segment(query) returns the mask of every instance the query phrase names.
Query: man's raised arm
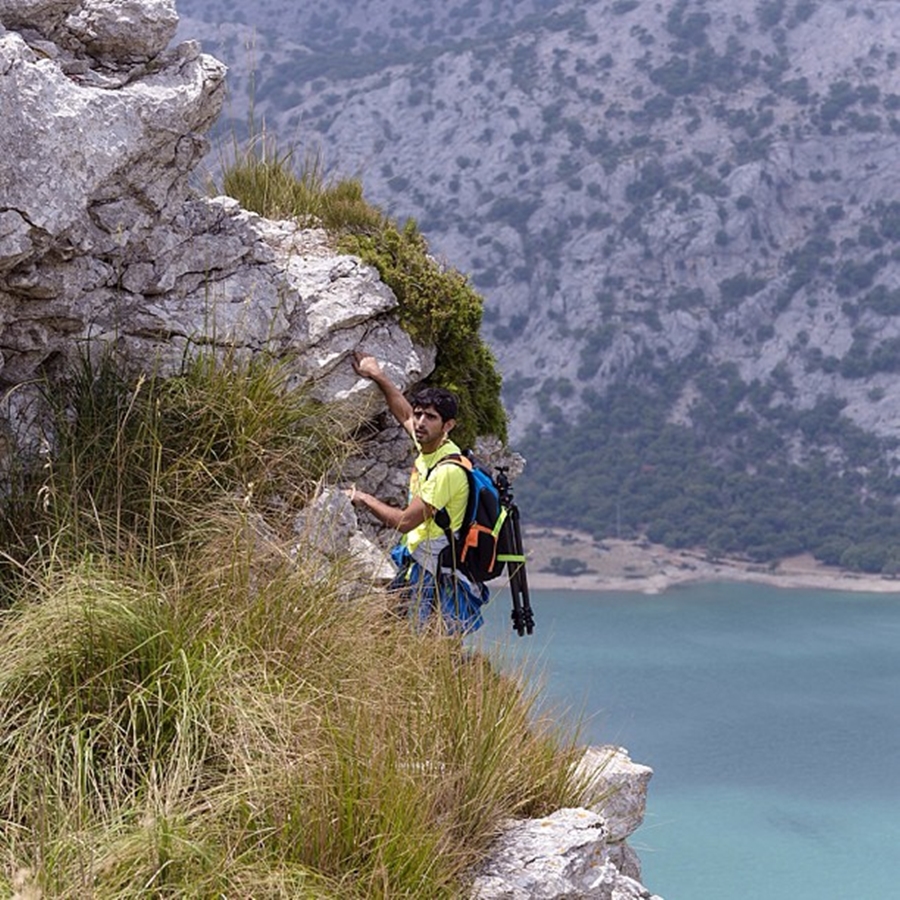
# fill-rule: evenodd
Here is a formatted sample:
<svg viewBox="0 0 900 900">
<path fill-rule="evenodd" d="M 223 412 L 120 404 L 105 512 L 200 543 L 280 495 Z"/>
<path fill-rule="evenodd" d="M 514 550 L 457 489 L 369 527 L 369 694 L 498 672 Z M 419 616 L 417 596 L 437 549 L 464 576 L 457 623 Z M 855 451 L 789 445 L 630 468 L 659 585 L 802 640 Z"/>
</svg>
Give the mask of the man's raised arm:
<svg viewBox="0 0 900 900">
<path fill-rule="evenodd" d="M 361 376 L 369 379 L 376 383 L 384 396 L 389 409 L 396 419 L 413 438 L 414 436 L 413 409 L 409 402 L 399 389 L 382 370 L 375 357 L 360 351 L 355 351 L 351 359 L 355 371 Z"/>
</svg>

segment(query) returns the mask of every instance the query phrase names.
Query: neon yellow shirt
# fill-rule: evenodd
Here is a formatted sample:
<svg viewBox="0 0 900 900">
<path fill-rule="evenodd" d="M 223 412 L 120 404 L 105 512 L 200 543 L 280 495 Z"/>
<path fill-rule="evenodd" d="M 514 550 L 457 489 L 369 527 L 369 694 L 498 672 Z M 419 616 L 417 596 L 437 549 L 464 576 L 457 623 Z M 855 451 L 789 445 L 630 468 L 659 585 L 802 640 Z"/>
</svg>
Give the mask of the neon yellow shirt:
<svg viewBox="0 0 900 900">
<path fill-rule="evenodd" d="M 463 521 L 468 497 L 468 481 L 466 473 L 459 465 L 449 464 L 436 466 L 440 460 L 450 454 L 461 454 L 460 447 L 448 440 L 432 453 L 426 454 L 420 452 L 416 458 L 410 480 L 410 500 L 418 495 L 435 512 L 443 508 L 447 508 L 453 532 L 458 531 Z M 443 531 L 430 517 L 406 535 L 405 542 L 411 554 L 420 548 L 426 552 L 415 556 L 436 556 L 447 542 Z M 430 469 L 434 469 L 430 476 L 426 478 Z M 424 564 L 428 565 L 425 560 L 420 560 Z"/>
</svg>

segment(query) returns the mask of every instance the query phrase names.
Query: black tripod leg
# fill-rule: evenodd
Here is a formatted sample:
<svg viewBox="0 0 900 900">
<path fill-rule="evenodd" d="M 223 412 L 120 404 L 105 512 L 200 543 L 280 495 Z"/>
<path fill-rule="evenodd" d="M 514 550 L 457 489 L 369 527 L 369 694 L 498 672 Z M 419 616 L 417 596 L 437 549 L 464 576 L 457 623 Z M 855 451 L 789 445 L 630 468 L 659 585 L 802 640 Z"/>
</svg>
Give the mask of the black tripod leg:
<svg viewBox="0 0 900 900">
<path fill-rule="evenodd" d="M 532 607 L 530 601 L 530 596 L 526 573 L 523 566 L 521 573 L 521 582 L 522 602 L 526 633 L 532 635 L 534 628 L 534 617 Z"/>
<path fill-rule="evenodd" d="M 517 566 L 510 575 L 509 582 L 512 598 L 512 619 L 514 629 L 519 636 L 523 636 L 525 632 L 525 618 L 521 600 L 521 594 L 519 584 L 519 576 L 520 566 L 516 563 Z"/>
<path fill-rule="evenodd" d="M 510 584 L 513 595 L 513 616 L 517 632 L 521 637 L 524 633 L 533 634 L 534 619 L 530 601 L 530 597 L 524 561 L 516 564 L 516 569 L 511 575 Z M 514 554 L 524 560 L 524 550 L 517 507 L 513 505 L 511 509 L 512 517 L 512 530 L 513 550 Z"/>
</svg>

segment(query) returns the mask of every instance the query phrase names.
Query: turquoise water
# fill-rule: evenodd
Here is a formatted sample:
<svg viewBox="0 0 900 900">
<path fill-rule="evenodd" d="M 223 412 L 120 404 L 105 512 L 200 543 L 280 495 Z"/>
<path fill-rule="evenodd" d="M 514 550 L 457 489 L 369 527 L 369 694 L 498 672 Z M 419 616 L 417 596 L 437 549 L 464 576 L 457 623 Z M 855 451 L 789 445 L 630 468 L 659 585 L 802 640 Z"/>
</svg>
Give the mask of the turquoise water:
<svg viewBox="0 0 900 900">
<path fill-rule="evenodd" d="M 642 857 L 644 884 L 667 900 L 878 900 L 900 896 L 900 596 L 778 589 L 752 585 L 702 585 L 649 596 L 639 594 L 533 591 L 536 633 L 519 639 L 510 629 L 508 593 L 501 593 L 492 601 L 480 639 L 515 657 L 524 655 L 544 676 L 548 701 L 584 714 L 584 742 L 621 744 L 637 760 L 654 768 L 644 826 L 629 840 Z"/>
</svg>

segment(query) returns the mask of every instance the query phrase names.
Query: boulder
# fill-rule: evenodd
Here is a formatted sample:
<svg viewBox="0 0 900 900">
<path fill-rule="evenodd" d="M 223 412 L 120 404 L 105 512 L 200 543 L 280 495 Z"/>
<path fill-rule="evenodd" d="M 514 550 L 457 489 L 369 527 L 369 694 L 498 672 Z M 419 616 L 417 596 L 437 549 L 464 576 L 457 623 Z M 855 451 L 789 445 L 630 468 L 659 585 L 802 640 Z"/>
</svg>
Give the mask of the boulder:
<svg viewBox="0 0 900 900">
<path fill-rule="evenodd" d="M 511 823 L 498 840 L 491 858 L 474 880 L 471 893 L 472 900 L 589 900 L 654 900 L 654 896 L 637 881 L 619 871 L 610 859 L 607 827 L 602 816 L 587 809 L 561 809 L 544 818 Z"/>
<path fill-rule="evenodd" d="M 659 900 L 642 885 L 640 860 L 625 841 L 642 823 L 651 768 L 632 762 L 626 749 L 612 745 L 587 747 L 574 772 L 585 786 L 584 807 L 560 810 L 544 818 L 509 822 L 474 880 L 471 896 L 475 900 L 574 900 L 580 898 L 599 900 Z"/>
<path fill-rule="evenodd" d="M 336 561 L 349 557 L 363 574 L 369 585 L 386 585 L 397 573 L 388 555 L 379 545 L 362 534 L 355 510 L 344 492 L 331 488 L 324 488 L 295 518 L 294 531 L 301 539 L 296 551 L 308 554 L 314 550 L 322 555 L 323 561 Z"/>
<path fill-rule="evenodd" d="M 647 790 L 654 771 L 647 766 L 635 763 L 631 760 L 627 750 L 617 746 L 608 745 L 587 748 L 578 766 L 577 774 L 586 779 L 587 787 L 584 803 L 586 807 L 602 815 L 606 821 L 610 842 L 624 841 L 642 824 L 646 806 Z"/>
</svg>

